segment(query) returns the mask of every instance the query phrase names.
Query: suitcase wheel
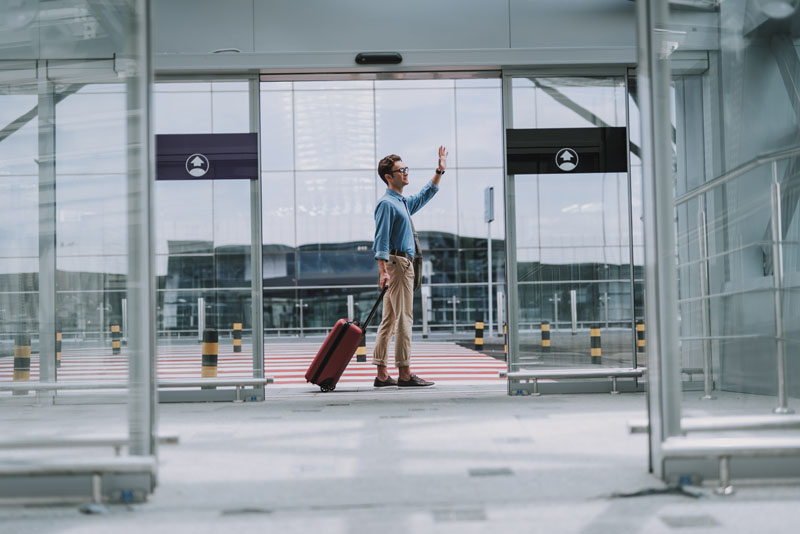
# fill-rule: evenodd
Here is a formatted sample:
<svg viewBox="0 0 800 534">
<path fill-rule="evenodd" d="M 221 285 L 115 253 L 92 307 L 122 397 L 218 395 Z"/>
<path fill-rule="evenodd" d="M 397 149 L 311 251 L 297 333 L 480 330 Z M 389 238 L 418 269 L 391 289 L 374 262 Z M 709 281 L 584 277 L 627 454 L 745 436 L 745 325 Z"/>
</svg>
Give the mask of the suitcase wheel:
<svg viewBox="0 0 800 534">
<path fill-rule="evenodd" d="M 327 392 L 334 391 L 336 386 L 335 384 L 331 384 L 331 380 L 328 380 L 320 384 L 320 390 L 323 392 Z"/>
</svg>

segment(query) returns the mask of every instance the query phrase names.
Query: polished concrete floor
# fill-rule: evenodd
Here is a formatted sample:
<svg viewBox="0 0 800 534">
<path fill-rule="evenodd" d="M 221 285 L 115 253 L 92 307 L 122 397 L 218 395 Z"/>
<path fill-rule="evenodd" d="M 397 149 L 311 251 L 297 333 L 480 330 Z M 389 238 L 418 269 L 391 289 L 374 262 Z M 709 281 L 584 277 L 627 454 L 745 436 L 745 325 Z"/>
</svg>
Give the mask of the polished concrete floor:
<svg viewBox="0 0 800 534">
<path fill-rule="evenodd" d="M 427 390 L 382 390 L 353 386 L 322 395 L 316 388 L 270 389 L 266 403 L 169 404 L 160 406 L 160 433 L 180 435 L 180 444 L 160 448 L 159 486 L 146 504 L 108 506 L 105 514 L 82 515 L 76 506 L 0 506 L 1 534 L 76 533 L 131 533 L 304 532 L 348 533 L 503 532 L 594 533 L 731 532 L 796 533 L 800 522 L 800 487 L 797 480 L 738 483 L 736 495 L 721 498 L 713 493 L 714 481 L 695 489 L 700 499 L 673 494 L 623 498 L 617 494 L 664 486 L 648 472 L 646 435 L 628 435 L 626 421 L 646 416 L 643 394 L 607 394 L 511 396 L 499 385 L 439 385 Z M 44 436 L 125 433 L 126 409 L 123 404 L 112 405 L 2 406 L 0 428 L 6 433 Z M 695 401 L 696 393 L 687 393 L 687 411 L 700 416 L 709 408 Z M 19 451 L 18 455 L 44 454 L 39 451 Z M 756 401 L 750 408 L 761 411 L 763 402 Z M 107 451 L 86 451 L 81 454 L 112 454 Z"/>
</svg>

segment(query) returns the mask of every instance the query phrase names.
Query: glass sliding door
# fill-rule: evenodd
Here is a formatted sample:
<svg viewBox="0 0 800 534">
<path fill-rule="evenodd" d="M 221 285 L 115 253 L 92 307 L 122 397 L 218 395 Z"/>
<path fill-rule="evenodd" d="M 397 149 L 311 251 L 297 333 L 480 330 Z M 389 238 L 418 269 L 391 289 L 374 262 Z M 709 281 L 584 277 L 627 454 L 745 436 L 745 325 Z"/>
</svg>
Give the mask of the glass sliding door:
<svg viewBox="0 0 800 534">
<path fill-rule="evenodd" d="M 201 377 L 200 351 L 197 344 L 206 328 L 215 329 L 219 339 L 219 357 L 226 363 L 218 366 L 217 377 L 253 376 L 259 372 L 258 357 L 250 365 L 254 351 L 252 271 L 252 233 L 258 229 L 252 225 L 251 179 L 156 181 L 156 265 L 158 286 L 157 319 L 160 365 L 176 376 Z M 160 81 L 154 86 L 155 134 L 215 134 L 246 133 L 252 131 L 254 111 L 249 80 L 236 79 L 211 81 L 212 80 Z M 181 363 L 181 358 L 193 358 L 191 365 Z"/>
<path fill-rule="evenodd" d="M 450 156 L 439 194 L 414 217 L 423 250 L 423 290 L 414 294 L 414 329 L 423 330 L 423 306 L 429 333 L 473 332 L 476 319 L 487 321 L 504 284 L 502 210 L 502 97 L 499 73 L 450 73 L 453 79 L 438 79 L 418 72 L 419 79 L 397 79 L 390 75 L 366 75 L 362 78 L 285 80 L 264 75 L 261 85 L 261 102 L 265 334 L 269 336 L 321 336 L 352 309 L 357 318 L 366 316 L 377 293 L 377 267 L 372 249 L 374 234 L 374 206 L 387 189 L 376 173 L 376 164 L 385 154 L 399 154 L 410 168 L 410 184 L 403 194 L 416 194 L 433 175 L 439 145 L 447 146 Z M 484 189 L 494 187 L 495 221 L 492 225 L 492 261 L 488 262 L 488 229 L 483 217 Z M 488 296 L 488 268 L 492 269 L 492 300 Z"/>
<path fill-rule="evenodd" d="M 641 247 L 641 231 L 632 231 L 631 172 L 604 171 L 602 161 L 590 169 L 580 165 L 580 157 L 589 158 L 588 152 L 568 147 L 569 138 L 577 131 L 627 127 L 627 83 L 625 75 L 593 77 L 526 76 L 513 74 L 505 77 L 507 100 L 506 129 L 530 131 L 535 138 L 565 135 L 565 145 L 554 151 L 554 161 L 540 162 L 541 171 L 507 176 L 513 182 L 516 237 L 509 243 L 516 251 L 516 279 L 508 291 L 516 291 L 518 350 L 511 350 L 510 370 L 538 367 L 635 366 L 635 321 L 642 316 L 641 267 L 635 260 L 634 250 Z M 540 148 L 534 158 L 545 158 L 546 148 Z M 622 145 L 622 157 L 627 158 L 626 138 Z"/>
</svg>

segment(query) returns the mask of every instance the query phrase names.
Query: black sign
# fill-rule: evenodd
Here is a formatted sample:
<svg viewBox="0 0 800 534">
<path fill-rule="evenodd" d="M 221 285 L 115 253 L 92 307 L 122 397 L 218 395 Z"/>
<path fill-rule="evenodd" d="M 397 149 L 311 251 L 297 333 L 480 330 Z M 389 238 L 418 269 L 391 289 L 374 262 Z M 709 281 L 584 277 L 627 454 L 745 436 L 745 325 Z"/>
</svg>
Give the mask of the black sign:
<svg viewBox="0 0 800 534">
<path fill-rule="evenodd" d="M 256 133 L 233 134 L 194 134 L 156 135 L 156 180 L 252 179 L 257 179 L 259 175 L 258 162 L 258 141 Z"/>
<path fill-rule="evenodd" d="M 506 129 L 507 174 L 539 174 L 628 172 L 627 131 L 625 127 L 602 127 L 597 128 L 545 129 Z"/>
</svg>

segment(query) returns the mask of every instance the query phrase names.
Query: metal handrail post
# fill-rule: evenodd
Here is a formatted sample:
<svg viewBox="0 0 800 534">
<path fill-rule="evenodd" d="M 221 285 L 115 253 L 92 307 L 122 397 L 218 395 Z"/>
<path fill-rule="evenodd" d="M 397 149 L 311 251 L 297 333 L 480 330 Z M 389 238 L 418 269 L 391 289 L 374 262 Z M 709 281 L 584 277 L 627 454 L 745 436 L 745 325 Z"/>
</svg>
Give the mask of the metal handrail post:
<svg viewBox="0 0 800 534">
<path fill-rule="evenodd" d="M 571 318 L 571 331 L 572 335 L 577 335 L 577 291 L 573 289 L 570 292 Z"/>
<path fill-rule="evenodd" d="M 554 308 L 554 310 L 553 329 L 558 330 L 558 303 L 561 299 L 558 297 L 558 293 L 554 293 L 553 299 L 552 300 Z"/>
<path fill-rule="evenodd" d="M 452 303 L 453 325 L 453 334 L 457 334 L 457 299 L 456 295 L 452 295 Z"/>
<path fill-rule="evenodd" d="M 429 300 L 430 286 L 421 286 L 421 310 L 422 314 L 423 334 L 422 333 L 423 338 L 427 338 L 429 335 L 428 312 Z"/>
<path fill-rule="evenodd" d="M 710 333 L 709 284 L 708 261 L 707 226 L 706 215 L 701 202 L 699 209 L 698 216 L 698 238 L 700 257 L 700 280 L 701 302 L 703 349 L 704 394 L 701 400 L 711 400 L 715 398 L 711 394 L 713 387 L 712 349 L 710 337 Z"/>
<path fill-rule="evenodd" d="M 777 161 L 772 161 L 772 170 L 771 198 L 773 270 L 776 344 L 778 391 L 778 406 L 772 411 L 779 414 L 789 414 L 794 412 L 788 406 L 786 371 L 787 361 L 785 347 L 783 327 L 783 301 L 782 296 L 783 274 L 783 257 L 780 185 L 777 176 Z"/>
</svg>

